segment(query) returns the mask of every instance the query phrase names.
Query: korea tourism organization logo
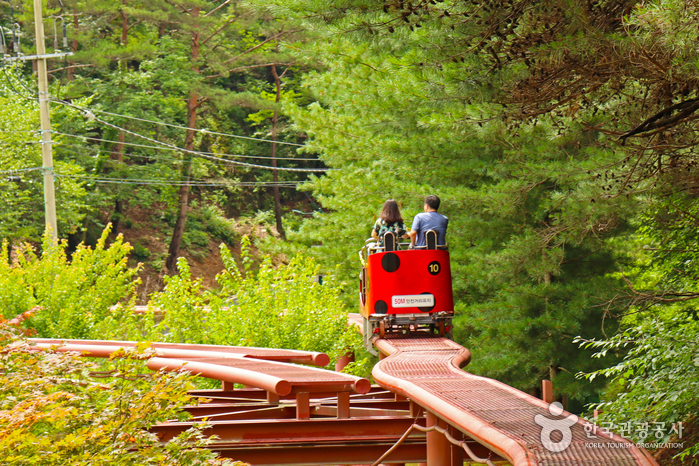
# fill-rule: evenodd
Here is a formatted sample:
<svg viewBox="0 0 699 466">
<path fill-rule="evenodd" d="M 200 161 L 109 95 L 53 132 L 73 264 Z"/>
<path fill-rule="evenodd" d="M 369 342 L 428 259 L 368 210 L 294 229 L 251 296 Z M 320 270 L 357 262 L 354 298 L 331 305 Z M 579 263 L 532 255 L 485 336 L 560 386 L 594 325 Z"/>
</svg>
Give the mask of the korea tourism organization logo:
<svg viewBox="0 0 699 466">
<path fill-rule="evenodd" d="M 542 427 L 541 436 L 540 436 L 543 446 L 548 450 L 555 453 L 563 451 L 568 448 L 572 440 L 572 433 L 571 428 L 578 420 L 578 416 L 571 414 L 565 417 L 558 419 L 552 419 L 541 414 L 537 414 L 533 421 Z M 564 411 L 562 404 L 558 402 L 554 402 L 549 405 L 549 413 L 554 416 L 561 417 Z M 554 442 L 554 432 L 560 432 L 556 437 L 560 437 L 560 440 Z"/>
<path fill-rule="evenodd" d="M 585 448 L 632 448 L 637 447 L 651 449 L 666 448 L 679 449 L 684 447 L 684 443 L 677 442 L 673 443 L 667 442 L 668 438 L 682 439 L 683 426 L 681 421 L 673 423 L 659 422 L 630 422 L 615 424 L 608 422 L 603 422 L 602 427 L 590 421 L 583 426 L 587 439 L 595 439 L 585 443 Z M 577 423 L 579 417 L 572 414 L 565 416 L 562 404 L 558 402 L 549 404 L 548 411 L 555 419 L 538 413 L 534 418 L 534 422 L 541 427 L 540 439 L 544 448 L 551 452 L 557 453 L 566 450 L 572 442 L 572 426 Z M 637 441 L 622 441 L 600 442 L 596 434 L 600 433 L 603 440 L 610 440 L 614 432 L 626 438 L 632 438 Z M 649 443 L 649 439 L 655 440 Z"/>
</svg>

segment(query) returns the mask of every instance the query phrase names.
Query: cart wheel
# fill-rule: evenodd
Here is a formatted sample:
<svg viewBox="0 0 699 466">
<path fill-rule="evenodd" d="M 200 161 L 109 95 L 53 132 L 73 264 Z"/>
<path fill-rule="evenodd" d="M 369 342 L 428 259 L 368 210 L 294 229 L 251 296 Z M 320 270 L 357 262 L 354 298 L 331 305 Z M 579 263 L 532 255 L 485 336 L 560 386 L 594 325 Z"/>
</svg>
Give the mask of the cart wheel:
<svg viewBox="0 0 699 466">
<path fill-rule="evenodd" d="M 439 333 L 438 333 L 440 337 L 444 337 L 445 333 L 445 323 L 442 319 L 442 321 L 439 321 L 438 325 L 439 331 Z"/>
<path fill-rule="evenodd" d="M 379 325 L 379 336 L 380 338 L 384 338 L 385 337 L 386 329 L 386 325 L 385 321 L 381 321 Z"/>
</svg>

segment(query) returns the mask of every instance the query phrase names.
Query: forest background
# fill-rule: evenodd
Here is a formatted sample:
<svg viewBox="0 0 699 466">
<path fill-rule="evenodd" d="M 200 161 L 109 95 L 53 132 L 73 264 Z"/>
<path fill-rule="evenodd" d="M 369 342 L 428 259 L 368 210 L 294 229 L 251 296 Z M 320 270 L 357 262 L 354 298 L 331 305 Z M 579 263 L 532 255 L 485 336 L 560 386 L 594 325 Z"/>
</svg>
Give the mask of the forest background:
<svg viewBox="0 0 699 466">
<path fill-rule="evenodd" d="M 59 312 L 41 311 L 27 324 L 51 337 L 104 335 L 104 323 L 113 317 L 116 327 L 145 332 L 122 311 L 139 300 L 190 313 L 234 295 L 228 276 L 245 281 L 289 271 L 303 277 L 330 273 L 335 316 L 354 310 L 357 255 L 386 198 L 399 199 L 406 222 L 422 209 L 424 195 L 438 194 L 448 218 L 456 312 L 455 339 L 474 353 L 469 369 L 535 394 L 542 379 L 553 379 L 556 395 L 578 414 L 597 402 L 610 423 L 695 425 L 699 404 L 699 325 L 697 275 L 699 100 L 698 4 L 690 1 L 513 1 L 399 0 L 98 1 L 50 0 L 45 9 L 48 50 L 72 50 L 73 56 L 49 61 L 59 236 L 68 240 L 64 248 L 40 247 L 44 223 L 37 107 L 32 64 L 4 60 L 0 86 L 0 236 L 8 243 L 4 255 L 8 291 L 50 276 L 25 271 L 57 263 L 68 269 L 81 241 L 109 257 L 99 267 L 112 267 L 123 284 L 97 303 L 76 300 L 74 316 L 91 304 L 92 317 L 73 329 Z M 32 2 L 0 2 L 0 22 L 9 55 L 33 53 Z M 21 301 L 5 293 L 7 318 L 36 306 L 56 310 L 52 286 Z M 257 256 L 241 249 L 241 233 L 252 233 Z M 298 254 L 314 257 L 313 269 L 298 273 Z M 22 245 L 29 240 L 45 255 L 33 256 Z M 685 462 L 698 449 L 686 441 Z M 226 321 L 219 336 L 236 325 Z M 101 233 L 111 221 L 111 237 Z M 625 433 L 640 440 L 643 431 Z"/>
</svg>

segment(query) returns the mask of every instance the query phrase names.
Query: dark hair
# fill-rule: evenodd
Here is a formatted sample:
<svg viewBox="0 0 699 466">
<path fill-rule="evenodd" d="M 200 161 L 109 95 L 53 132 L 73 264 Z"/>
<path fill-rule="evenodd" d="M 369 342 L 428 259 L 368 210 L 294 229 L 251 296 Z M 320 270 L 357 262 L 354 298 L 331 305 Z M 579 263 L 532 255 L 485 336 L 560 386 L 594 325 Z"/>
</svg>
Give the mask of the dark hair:
<svg viewBox="0 0 699 466">
<path fill-rule="evenodd" d="M 428 195 L 425 199 L 424 203 L 428 205 L 431 208 L 435 210 L 435 211 L 439 209 L 440 203 L 440 199 L 435 195 Z"/>
<path fill-rule="evenodd" d="M 398 204 L 394 199 L 390 199 L 385 201 L 380 217 L 382 219 L 389 224 L 400 222 L 404 222 L 400 213 Z"/>
</svg>

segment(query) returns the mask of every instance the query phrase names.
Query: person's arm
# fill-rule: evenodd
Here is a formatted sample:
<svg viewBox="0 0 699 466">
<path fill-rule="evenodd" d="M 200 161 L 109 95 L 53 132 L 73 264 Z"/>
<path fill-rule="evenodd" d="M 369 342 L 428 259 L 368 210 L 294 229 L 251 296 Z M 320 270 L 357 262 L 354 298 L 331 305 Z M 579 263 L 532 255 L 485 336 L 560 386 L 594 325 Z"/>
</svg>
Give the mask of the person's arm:
<svg viewBox="0 0 699 466">
<path fill-rule="evenodd" d="M 380 219 L 377 219 L 372 229 L 371 234 L 372 238 L 373 238 L 378 241 L 380 240 L 378 234 L 380 227 Z"/>
<path fill-rule="evenodd" d="M 420 214 L 416 215 L 412 222 L 410 232 L 409 230 L 408 234 L 410 238 L 410 246 L 414 248 L 416 240 L 417 235 L 417 231 L 418 231 L 421 225 L 420 216 L 418 215 Z"/>
</svg>

